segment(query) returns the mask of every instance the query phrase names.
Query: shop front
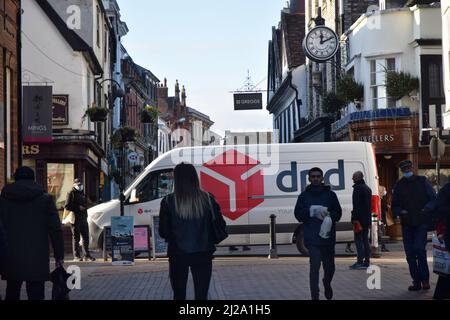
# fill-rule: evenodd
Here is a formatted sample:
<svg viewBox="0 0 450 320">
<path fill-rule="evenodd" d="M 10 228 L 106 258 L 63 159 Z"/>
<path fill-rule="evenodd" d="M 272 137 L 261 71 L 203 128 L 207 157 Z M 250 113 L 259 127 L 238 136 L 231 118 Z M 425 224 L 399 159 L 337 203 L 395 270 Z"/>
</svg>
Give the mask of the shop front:
<svg viewBox="0 0 450 320">
<path fill-rule="evenodd" d="M 100 178 L 103 174 L 102 158 L 103 154 L 95 142 L 89 140 L 83 141 L 84 140 L 65 142 L 57 140 L 50 144 L 43 144 L 23 145 L 23 152 L 24 157 L 23 164 L 32 168 L 36 173 L 36 180 L 53 198 L 61 218 L 63 213 L 65 202 L 68 194 L 72 188 L 74 179 L 79 177 L 85 185 L 85 191 L 89 207 L 99 202 L 102 189 Z M 66 252 L 71 252 L 70 230 L 64 228 Z"/>
<path fill-rule="evenodd" d="M 333 124 L 333 136 L 335 140 L 344 141 L 362 141 L 372 143 L 376 157 L 379 181 L 379 185 L 384 186 L 387 191 L 386 200 L 389 205 L 388 216 L 389 221 L 393 221 L 390 206 L 393 187 L 400 177 L 400 172 L 398 168 L 399 162 L 406 159 L 410 159 L 414 164 L 416 173 L 419 167 L 419 131 L 418 116 L 409 112 L 408 108 L 392 110 L 367 112 L 359 112 L 354 114 L 346 119 L 346 125 L 338 128 L 336 124 Z M 390 237 L 399 239 L 401 236 L 401 229 L 399 224 L 397 223 L 389 227 L 387 232 Z"/>
</svg>

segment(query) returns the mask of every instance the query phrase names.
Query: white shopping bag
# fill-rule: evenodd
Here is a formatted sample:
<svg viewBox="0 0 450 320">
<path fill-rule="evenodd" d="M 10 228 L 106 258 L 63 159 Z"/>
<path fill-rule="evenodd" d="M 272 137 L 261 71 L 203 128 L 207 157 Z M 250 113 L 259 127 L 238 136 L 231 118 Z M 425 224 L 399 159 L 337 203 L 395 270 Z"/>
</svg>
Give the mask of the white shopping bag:
<svg viewBox="0 0 450 320">
<path fill-rule="evenodd" d="M 436 235 L 433 235 L 432 241 L 433 249 L 433 272 L 437 274 L 450 276 L 450 252 L 445 248 L 445 244 L 440 242 Z"/>
<path fill-rule="evenodd" d="M 319 234 L 320 237 L 324 239 L 328 239 L 330 236 L 331 231 L 333 223 L 331 218 L 330 216 L 326 216 L 323 221 L 321 227 Z"/>
</svg>

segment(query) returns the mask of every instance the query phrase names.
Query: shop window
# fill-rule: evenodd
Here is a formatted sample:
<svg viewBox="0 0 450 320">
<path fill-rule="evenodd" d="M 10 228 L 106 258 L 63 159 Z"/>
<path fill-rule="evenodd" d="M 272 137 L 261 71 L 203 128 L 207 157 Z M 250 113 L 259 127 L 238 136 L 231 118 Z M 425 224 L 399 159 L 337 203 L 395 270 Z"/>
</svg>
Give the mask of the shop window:
<svg viewBox="0 0 450 320">
<path fill-rule="evenodd" d="M 132 203 L 140 203 L 162 198 L 169 194 L 173 192 L 174 179 L 173 174 L 173 170 L 165 170 L 163 171 L 159 171 L 149 174 L 140 182 L 136 188 L 132 190 L 129 202 Z"/>
<path fill-rule="evenodd" d="M 47 188 L 48 192 L 53 198 L 56 204 L 58 210 L 63 210 L 66 200 L 67 195 L 71 190 L 73 186 L 74 176 L 75 172 L 75 168 L 74 164 L 54 163 L 47 163 Z"/>
<path fill-rule="evenodd" d="M 372 103 L 373 109 L 384 109 L 388 108 L 395 107 L 395 101 L 391 98 L 387 96 L 386 84 L 386 71 L 395 71 L 395 58 L 388 58 L 386 59 L 375 59 L 370 61 L 370 80 Z"/>
</svg>

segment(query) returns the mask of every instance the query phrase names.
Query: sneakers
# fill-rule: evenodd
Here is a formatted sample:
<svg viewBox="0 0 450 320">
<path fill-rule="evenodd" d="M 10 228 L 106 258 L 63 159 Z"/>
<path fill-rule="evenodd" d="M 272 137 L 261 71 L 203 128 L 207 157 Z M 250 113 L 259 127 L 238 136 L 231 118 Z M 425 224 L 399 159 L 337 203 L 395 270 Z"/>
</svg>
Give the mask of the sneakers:
<svg viewBox="0 0 450 320">
<path fill-rule="evenodd" d="M 422 287 L 420 283 L 413 283 L 412 285 L 408 287 L 408 291 L 418 291 L 422 289 Z"/>
<path fill-rule="evenodd" d="M 82 262 L 83 260 L 83 258 L 79 257 L 74 257 L 73 262 Z"/>
<path fill-rule="evenodd" d="M 363 270 L 368 268 L 369 266 L 370 265 L 363 263 L 359 263 L 357 262 L 355 263 L 349 267 L 350 269 L 355 270 Z"/>
<path fill-rule="evenodd" d="M 327 300 L 331 300 L 333 297 L 333 291 L 330 283 L 326 283 L 324 279 L 323 278 L 324 292 L 325 296 Z"/>
<path fill-rule="evenodd" d="M 84 260 L 85 261 L 87 261 L 92 262 L 96 260 L 95 258 L 89 255 L 85 257 Z"/>
<path fill-rule="evenodd" d="M 346 247 L 345 252 L 348 253 L 354 253 L 354 251 L 350 248 L 352 247 Z"/>
</svg>

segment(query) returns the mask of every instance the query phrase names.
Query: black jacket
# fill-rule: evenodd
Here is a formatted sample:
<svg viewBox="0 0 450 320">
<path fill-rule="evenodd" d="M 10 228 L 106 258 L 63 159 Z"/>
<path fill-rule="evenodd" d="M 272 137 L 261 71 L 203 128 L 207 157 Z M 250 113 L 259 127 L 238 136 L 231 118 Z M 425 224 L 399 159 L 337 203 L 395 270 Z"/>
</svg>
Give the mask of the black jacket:
<svg viewBox="0 0 450 320">
<path fill-rule="evenodd" d="M 352 215 L 352 222 L 358 220 L 362 226 L 362 227 L 366 228 L 370 227 L 371 223 L 372 208 L 371 206 L 372 196 L 372 192 L 370 188 L 366 184 L 364 180 L 359 180 L 353 185 L 354 191 L 353 189 L 352 202 L 353 206 Z"/>
<path fill-rule="evenodd" d="M 160 218 L 159 231 L 161 237 L 165 239 L 168 244 L 168 256 L 171 257 L 179 255 L 197 253 L 213 253 L 216 249 L 212 235 L 212 214 L 216 215 L 215 218 L 225 226 L 225 221 L 223 218 L 220 207 L 212 195 L 210 193 L 211 203 L 213 208 L 213 214 L 208 205 L 204 208 L 204 214 L 201 218 L 186 220 L 181 218 L 176 214 L 175 207 L 175 203 L 174 195 L 170 194 L 162 200 L 159 214 Z"/>
<path fill-rule="evenodd" d="M 87 201 L 85 196 L 84 193 L 73 188 L 67 195 L 65 207 L 65 209 L 72 211 L 75 213 L 76 220 L 80 218 L 87 218 Z M 81 206 L 85 208 L 84 210 L 80 209 L 80 205 Z"/>
<path fill-rule="evenodd" d="M 315 188 L 310 185 L 299 195 L 294 212 L 296 218 L 299 222 L 303 222 L 304 228 L 304 242 L 306 246 L 334 246 L 336 243 L 336 224 L 341 218 L 342 214 L 342 210 L 336 194 L 331 190 L 330 186 L 323 185 L 318 188 Z M 331 235 L 328 239 L 324 239 L 319 236 L 321 226 L 323 221 L 314 217 L 310 217 L 310 207 L 313 205 L 321 205 L 328 208 L 333 224 L 331 231 Z"/>
<path fill-rule="evenodd" d="M 0 220 L 0 274 L 1 276 L 3 271 L 6 255 L 6 237 L 5 233 L 1 219 Z"/>
<path fill-rule="evenodd" d="M 29 281 L 47 281 L 49 277 L 49 238 L 52 245 L 55 259 L 64 260 L 64 242 L 60 218 L 53 200 L 38 184 L 30 180 L 21 180 L 13 184 L 7 185 L 3 188 L 0 198 L 0 216 L 5 229 L 7 245 L 7 252 L 3 277 L 5 279 Z"/>
<path fill-rule="evenodd" d="M 400 217 L 402 225 L 407 226 L 429 225 L 431 221 L 431 215 L 425 214 L 424 215 L 423 210 L 431 210 L 435 202 L 436 194 L 432 186 L 425 176 L 414 176 L 410 178 L 404 177 L 398 181 L 394 187 L 392 201 L 392 211 L 395 218 Z M 399 213 L 403 210 L 407 211 L 407 214 L 402 215 Z"/>
</svg>

